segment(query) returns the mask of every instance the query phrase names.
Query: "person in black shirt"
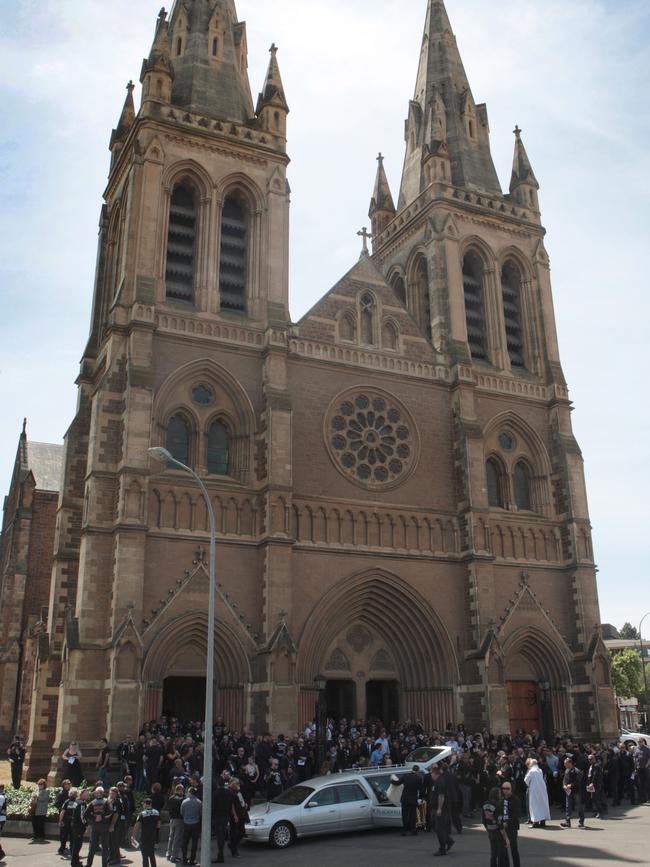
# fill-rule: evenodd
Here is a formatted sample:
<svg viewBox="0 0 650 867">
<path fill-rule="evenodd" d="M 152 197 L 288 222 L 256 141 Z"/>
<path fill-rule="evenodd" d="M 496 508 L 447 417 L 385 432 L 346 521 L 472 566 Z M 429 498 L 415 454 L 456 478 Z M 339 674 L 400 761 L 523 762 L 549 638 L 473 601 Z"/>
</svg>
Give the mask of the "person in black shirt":
<svg viewBox="0 0 650 867">
<path fill-rule="evenodd" d="M 241 841 L 245 835 L 245 827 L 246 823 L 249 819 L 248 806 L 241 795 L 239 779 L 234 778 L 229 782 L 229 787 L 232 799 L 233 807 L 230 823 L 229 836 L 229 847 L 234 858 L 239 856 L 238 849 Z"/>
<path fill-rule="evenodd" d="M 451 837 L 450 833 L 451 825 L 448 798 L 447 784 L 439 765 L 433 765 L 430 771 L 431 779 L 430 802 L 433 825 L 437 835 L 439 847 L 434 856 L 445 856 L 455 842 Z"/>
<path fill-rule="evenodd" d="M 141 813 L 137 816 L 134 833 L 140 832 L 140 847 L 143 863 L 143 867 L 156 867 L 155 849 L 157 834 L 160 827 L 160 812 L 152 807 L 152 798 L 144 798 L 144 808 Z"/>
<path fill-rule="evenodd" d="M 75 807 L 72 820 L 71 835 L 71 867 L 82 867 L 82 863 L 80 859 L 80 854 L 84 836 L 86 829 L 85 814 L 88 803 L 88 790 L 82 788 L 75 802 Z"/>
<path fill-rule="evenodd" d="M 565 769 L 563 785 L 566 801 L 566 817 L 565 822 L 560 823 L 563 828 L 570 828 L 572 815 L 576 808 L 579 816 L 579 827 L 584 828 L 584 803 L 581 794 L 582 772 L 575 767 L 572 758 L 567 756 L 564 763 Z"/>
<path fill-rule="evenodd" d="M 184 799 L 184 790 L 183 785 L 177 784 L 174 788 L 174 792 L 169 798 L 167 804 L 167 809 L 169 814 L 170 824 L 166 856 L 168 861 L 182 861 L 182 855 L 183 820 L 181 814 L 181 805 Z"/>
<path fill-rule="evenodd" d="M 102 867 L 108 867 L 109 862 L 110 832 L 115 820 L 115 814 L 111 806 L 105 797 L 103 788 L 99 787 L 95 789 L 93 800 L 88 804 L 84 818 L 85 824 L 91 828 L 90 846 L 86 863 L 86 867 L 91 867 L 95 855 L 101 846 Z"/>
<path fill-rule="evenodd" d="M 499 794 L 499 790 L 495 788 L 490 791 L 487 802 L 483 804 L 482 811 L 483 824 L 488 834 L 491 852 L 490 867 L 509 867 L 509 861 L 506 844 L 507 838 L 500 826 L 498 816 Z"/>
<path fill-rule="evenodd" d="M 513 867 L 520 867 L 520 858 L 518 850 L 518 834 L 520 826 L 521 810 L 521 805 L 518 799 L 513 793 L 511 780 L 502 784 L 501 789 L 502 797 L 497 808 L 497 817 L 500 828 L 505 835 L 506 845 L 511 854 Z"/>
<path fill-rule="evenodd" d="M 4 784 L 0 783 L 0 860 L 4 860 L 6 856 L 2 846 L 1 840 L 7 818 L 7 798 L 5 792 L 5 788 Z"/>
<path fill-rule="evenodd" d="M 7 751 L 8 758 L 11 766 L 12 785 L 14 789 L 20 788 L 25 756 L 25 750 L 20 739 L 16 736 Z"/>
<path fill-rule="evenodd" d="M 234 803 L 234 796 L 230 790 L 226 785 L 224 779 L 220 778 L 217 783 L 213 800 L 213 810 L 215 830 L 217 840 L 218 854 L 216 861 L 218 863 L 224 863 L 224 850 L 229 821 L 235 822 L 237 816 Z"/>
<path fill-rule="evenodd" d="M 79 791 L 75 788 L 68 788 L 67 797 L 59 809 L 60 846 L 56 854 L 63 855 L 65 852 L 68 840 L 72 841 L 72 835 L 73 819 L 76 807 L 76 803 Z"/>
</svg>

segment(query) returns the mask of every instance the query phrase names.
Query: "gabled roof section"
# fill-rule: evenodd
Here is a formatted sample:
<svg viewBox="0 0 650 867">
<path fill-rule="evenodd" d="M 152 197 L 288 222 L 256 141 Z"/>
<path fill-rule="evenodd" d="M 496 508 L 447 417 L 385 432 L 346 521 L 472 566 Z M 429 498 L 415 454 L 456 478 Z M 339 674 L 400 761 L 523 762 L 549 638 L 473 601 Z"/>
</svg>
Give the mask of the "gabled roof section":
<svg viewBox="0 0 650 867">
<path fill-rule="evenodd" d="M 27 444 L 28 466 L 34 477 L 37 490 L 55 492 L 60 491 L 64 449 L 62 445 L 48 443 L 30 442 Z"/>
<path fill-rule="evenodd" d="M 383 318 L 390 318 L 397 327 L 401 336 L 404 355 L 414 360 L 431 362 L 435 360 L 435 352 L 409 313 L 377 267 L 371 256 L 362 256 L 359 260 L 299 321 L 296 326 L 299 337 L 330 343 L 339 343 L 337 336 L 337 323 L 343 311 L 356 312 L 359 296 L 365 288 L 371 292 L 380 307 Z M 351 343 L 341 342 L 341 344 L 350 347 Z M 379 350 L 379 346 L 372 348 Z"/>
</svg>

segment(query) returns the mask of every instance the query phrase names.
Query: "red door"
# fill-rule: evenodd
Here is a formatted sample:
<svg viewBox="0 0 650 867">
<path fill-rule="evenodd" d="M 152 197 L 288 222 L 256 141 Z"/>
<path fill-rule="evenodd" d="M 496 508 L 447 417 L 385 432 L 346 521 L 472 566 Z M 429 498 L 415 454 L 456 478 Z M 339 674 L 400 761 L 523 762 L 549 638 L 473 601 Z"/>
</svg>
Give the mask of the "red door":
<svg viewBox="0 0 650 867">
<path fill-rule="evenodd" d="M 523 729 L 527 732 L 540 729 L 540 709 L 538 687 L 536 681 L 507 681 L 507 690 L 509 710 L 510 731 L 513 735 L 517 729 Z"/>
</svg>

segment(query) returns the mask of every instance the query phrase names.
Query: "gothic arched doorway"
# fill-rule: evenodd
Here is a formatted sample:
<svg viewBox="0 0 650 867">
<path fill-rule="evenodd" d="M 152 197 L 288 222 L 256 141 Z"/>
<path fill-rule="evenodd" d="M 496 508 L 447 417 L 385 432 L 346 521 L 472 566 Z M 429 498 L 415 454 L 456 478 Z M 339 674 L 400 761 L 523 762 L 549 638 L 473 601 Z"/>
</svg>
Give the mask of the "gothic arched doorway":
<svg viewBox="0 0 650 867">
<path fill-rule="evenodd" d="M 145 685 L 144 719 L 155 719 L 166 711 L 182 719 L 204 719 L 195 715 L 204 712 L 205 674 L 207 643 L 207 614 L 203 612 L 190 612 L 165 625 L 152 641 L 146 653 L 143 676 Z M 241 729 L 246 724 L 248 688 L 251 680 L 249 663 L 243 647 L 229 626 L 218 619 L 215 634 L 215 714 L 223 718 L 226 724 L 233 729 Z"/>
<path fill-rule="evenodd" d="M 522 627 L 505 644 L 505 655 L 504 674 L 508 705 L 508 714 L 511 732 L 521 729 L 530 732 L 535 730 L 549 737 L 556 730 L 565 732 L 571 729 L 568 696 L 568 687 L 570 683 L 570 670 L 561 650 L 549 635 L 534 627 Z"/>
<path fill-rule="evenodd" d="M 458 670 L 453 647 L 443 624 L 424 598 L 397 576 L 380 570 L 345 578 L 317 603 L 303 630 L 297 663 L 297 677 L 302 686 L 300 714 L 305 720 L 310 719 L 315 696 L 311 687 L 315 676 L 321 673 L 331 682 L 348 680 L 355 682 L 356 706 L 355 718 L 381 717 L 387 725 L 394 719 L 418 719 L 431 728 L 444 727 L 448 720 L 457 718 L 455 687 L 458 681 Z"/>
</svg>

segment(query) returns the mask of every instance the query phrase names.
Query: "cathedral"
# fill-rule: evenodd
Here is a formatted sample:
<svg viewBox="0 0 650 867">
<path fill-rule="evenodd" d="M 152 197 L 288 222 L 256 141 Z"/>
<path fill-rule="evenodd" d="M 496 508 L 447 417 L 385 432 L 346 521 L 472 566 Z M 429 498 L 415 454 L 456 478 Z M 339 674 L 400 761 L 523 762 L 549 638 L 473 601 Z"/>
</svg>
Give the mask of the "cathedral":
<svg viewBox="0 0 650 867">
<path fill-rule="evenodd" d="M 79 368 L 77 410 L 65 436 L 47 608 L 29 645 L 28 762 L 30 775 L 58 770 L 60 751 L 71 739 L 90 750 L 104 734 L 114 744 L 163 712 L 194 720 L 204 713 L 209 531 L 205 503 L 191 476 L 150 459 L 149 448 L 162 446 L 198 473 L 208 490 L 217 518 L 216 714 L 232 727 L 284 733 L 302 729 L 314 714 L 316 676 L 325 678 L 328 713 L 338 717 L 420 720 L 428 730 L 463 721 L 468 729 L 555 731 L 585 736 L 617 731 L 608 654 L 603 644 L 582 457 L 571 427 L 572 407 L 560 360 L 538 183 L 517 127 L 509 190 L 503 192 L 491 157 L 487 105 L 475 102 L 443 0 L 422 0 L 425 25 L 413 97 L 408 104 L 403 175 L 394 197 L 380 155 L 361 257 L 301 320 L 292 321 L 289 310 L 288 104 L 275 45 L 256 103 L 248 79 L 246 30 L 231 0 L 176 0 L 170 14 L 160 11 L 150 52 L 142 64 L 139 108 L 132 83 L 110 143 L 111 163 L 101 216 L 91 328 Z M 3 690 L 0 720 L 6 712 L 11 690 Z"/>
</svg>

